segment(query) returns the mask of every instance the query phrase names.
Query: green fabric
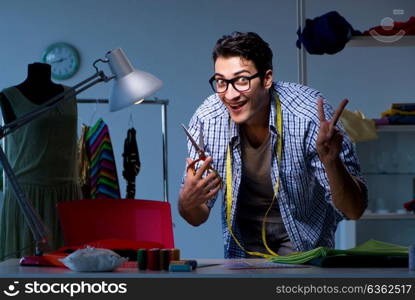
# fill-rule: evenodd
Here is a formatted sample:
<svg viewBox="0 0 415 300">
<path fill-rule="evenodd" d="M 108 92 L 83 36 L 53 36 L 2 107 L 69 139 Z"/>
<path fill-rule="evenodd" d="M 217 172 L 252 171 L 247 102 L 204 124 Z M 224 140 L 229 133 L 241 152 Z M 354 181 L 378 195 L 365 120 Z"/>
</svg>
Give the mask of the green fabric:
<svg viewBox="0 0 415 300">
<path fill-rule="evenodd" d="M 340 255 L 325 256 L 312 259 L 307 264 L 313 265 L 321 267 L 333 268 L 369 268 L 373 267 L 382 268 L 395 267 L 393 268 L 404 267 L 408 267 L 408 256 L 399 256 L 367 255 L 362 255 L 360 254 L 356 255 L 338 254 Z"/>
<path fill-rule="evenodd" d="M 342 250 L 332 249 L 324 247 L 320 247 L 313 249 L 309 251 L 292 253 L 285 256 L 278 256 L 268 259 L 272 262 L 280 263 L 297 264 L 303 264 L 308 262 L 313 259 L 321 257 L 337 255 L 360 255 L 383 256 L 408 256 L 408 247 L 393 244 L 374 240 L 370 240 L 362 244 L 353 248 Z"/>
<path fill-rule="evenodd" d="M 55 108 L 23 126 L 10 135 L 6 137 L 5 144 L 7 157 L 24 191 L 46 225 L 50 231 L 50 241 L 51 249 L 55 249 L 63 244 L 63 240 L 57 216 L 56 204 L 60 202 L 80 199 L 81 195 L 79 186 L 77 166 L 77 107 L 76 98 L 61 103 Z M 31 232 L 26 223 L 12 189 L 6 180 L 3 204 L 0 217 L 0 260 L 4 259 L 6 254 L 15 253 L 7 258 L 33 254 L 33 246 L 26 250 L 20 250 L 34 244 Z M 17 118 L 31 111 L 35 110 L 40 106 L 27 99 L 16 87 L 10 87 L 3 91 L 10 103 Z"/>
</svg>

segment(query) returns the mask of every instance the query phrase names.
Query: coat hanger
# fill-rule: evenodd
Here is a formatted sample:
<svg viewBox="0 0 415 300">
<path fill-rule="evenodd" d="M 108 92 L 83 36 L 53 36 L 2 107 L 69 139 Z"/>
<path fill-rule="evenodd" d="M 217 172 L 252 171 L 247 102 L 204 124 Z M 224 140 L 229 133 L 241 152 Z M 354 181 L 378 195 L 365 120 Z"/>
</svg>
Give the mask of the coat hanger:
<svg viewBox="0 0 415 300">
<path fill-rule="evenodd" d="M 91 115 L 90 121 L 89 122 L 89 126 L 93 127 L 92 126 L 94 125 L 93 122 L 96 116 L 98 108 L 98 99 L 96 99 L 96 100 L 93 111 Z"/>
<path fill-rule="evenodd" d="M 129 116 L 129 120 L 128 124 L 129 128 L 134 128 L 134 122 L 132 114 L 132 112 L 131 110 Z"/>
</svg>

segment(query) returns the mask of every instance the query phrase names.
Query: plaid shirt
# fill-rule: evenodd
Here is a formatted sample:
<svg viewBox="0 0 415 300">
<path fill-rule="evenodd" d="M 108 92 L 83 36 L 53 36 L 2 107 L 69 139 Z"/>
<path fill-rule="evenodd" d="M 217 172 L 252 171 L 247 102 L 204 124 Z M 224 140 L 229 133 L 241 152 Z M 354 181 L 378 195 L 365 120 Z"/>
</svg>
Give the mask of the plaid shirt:
<svg viewBox="0 0 415 300">
<path fill-rule="evenodd" d="M 279 207 L 284 224 L 294 248 L 298 251 L 306 251 L 321 246 L 334 248 L 334 237 L 338 222 L 344 218 L 343 213 L 334 207 L 332 201 L 327 176 L 316 150 L 316 142 L 320 123 L 318 115 L 316 99 L 322 96 L 319 92 L 311 88 L 294 83 L 276 82 L 271 96 L 269 126 L 271 137 L 271 177 L 274 188 L 278 176 L 280 176 L 280 184 L 276 203 Z M 230 142 L 232 162 L 232 207 L 231 218 L 232 230 L 238 239 L 242 243 L 235 219 L 238 195 L 242 174 L 241 147 L 240 143 L 239 126 L 230 120 L 229 112 L 215 93 L 207 98 L 197 110 L 189 123 L 189 132 L 198 141 L 199 130 L 203 129 L 206 155 L 213 157 L 213 166 L 226 183 L 226 160 L 227 146 Z M 353 145 L 339 122 L 340 129 L 344 133 L 343 146 L 340 156 L 350 174 L 364 182 L 360 172 L 360 167 Z M 224 241 L 225 258 L 244 257 L 245 254 L 234 241 L 229 232 L 226 219 L 226 197 L 224 186 L 222 204 L 222 222 Z M 283 126 L 283 140 L 282 159 L 279 167 L 277 159 L 277 138 L 278 134 L 275 121 L 276 116 L 275 99 L 275 91 L 279 96 L 281 103 Z M 324 100 L 325 117 L 330 120 L 334 112 L 332 107 Z M 195 159 L 199 158 L 194 148 L 189 141 L 188 146 L 190 158 Z M 217 197 L 207 202 L 210 209 L 214 204 Z M 367 203 L 367 188 L 363 185 L 364 190 Z"/>
</svg>

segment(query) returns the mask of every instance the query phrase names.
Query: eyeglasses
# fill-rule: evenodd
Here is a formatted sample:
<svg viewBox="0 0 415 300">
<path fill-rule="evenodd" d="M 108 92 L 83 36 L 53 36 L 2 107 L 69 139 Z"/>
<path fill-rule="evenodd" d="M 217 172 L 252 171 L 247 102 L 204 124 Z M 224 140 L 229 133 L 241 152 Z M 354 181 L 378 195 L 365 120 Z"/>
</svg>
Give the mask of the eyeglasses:
<svg viewBox="0 0 415 300">
<path fill-rule="evenodd" d="M 255 78 L 260 76 L 260 73 L 257 73 L 251 76 L 239 76 L 229 80 L 221 78 L 215 78 L 215 75 L 210 78 L 209 82 L 214 92 L 219 93 L 225 93 L 228 88 L 229 83 L 232 84 L 233 88 L 241 93 L 250 89 L 250 84 L 251 80 Z"/>
</svg>

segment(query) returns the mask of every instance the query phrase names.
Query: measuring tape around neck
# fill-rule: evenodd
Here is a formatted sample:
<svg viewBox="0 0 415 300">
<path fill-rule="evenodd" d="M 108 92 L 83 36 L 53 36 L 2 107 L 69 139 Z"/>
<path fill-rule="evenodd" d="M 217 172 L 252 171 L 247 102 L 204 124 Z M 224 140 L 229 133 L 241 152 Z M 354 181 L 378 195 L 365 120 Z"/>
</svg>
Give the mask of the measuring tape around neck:
<svg viewBox="0 0 415 300">
<path fill-rule="evenodd" d="M 231 220 L 232 202 L 232 173 L 231 158 L 230 143 L 228 143 L 227 151 L 226 166 L 226 193 L 227 203 L 226 214 L 228 230 L 236 243 L 243 251 L 250 255 L 263 257 L 268 258 L 274 256 L 278 256 L 268 245 L 266 241 L 266 221 L 269 213 L 273 207 L 278 194 L 280 177 L 278 173 L 276 184 L 274 189 L 274 193 L 273 198 L 270 205 L 265 214 L 262 225 L 262 240 L 266 249 L 270 253 L 268 254 L 263 253 L 247 251 L 236 238 L 232 230 Z M 275 96 L 276 108 L 276 119 L 275 121 L 277 129 L 277 164 L 279 168 L 282 157 L 282 117 L 281 104 L 278 95 Z"/>
</svg>

